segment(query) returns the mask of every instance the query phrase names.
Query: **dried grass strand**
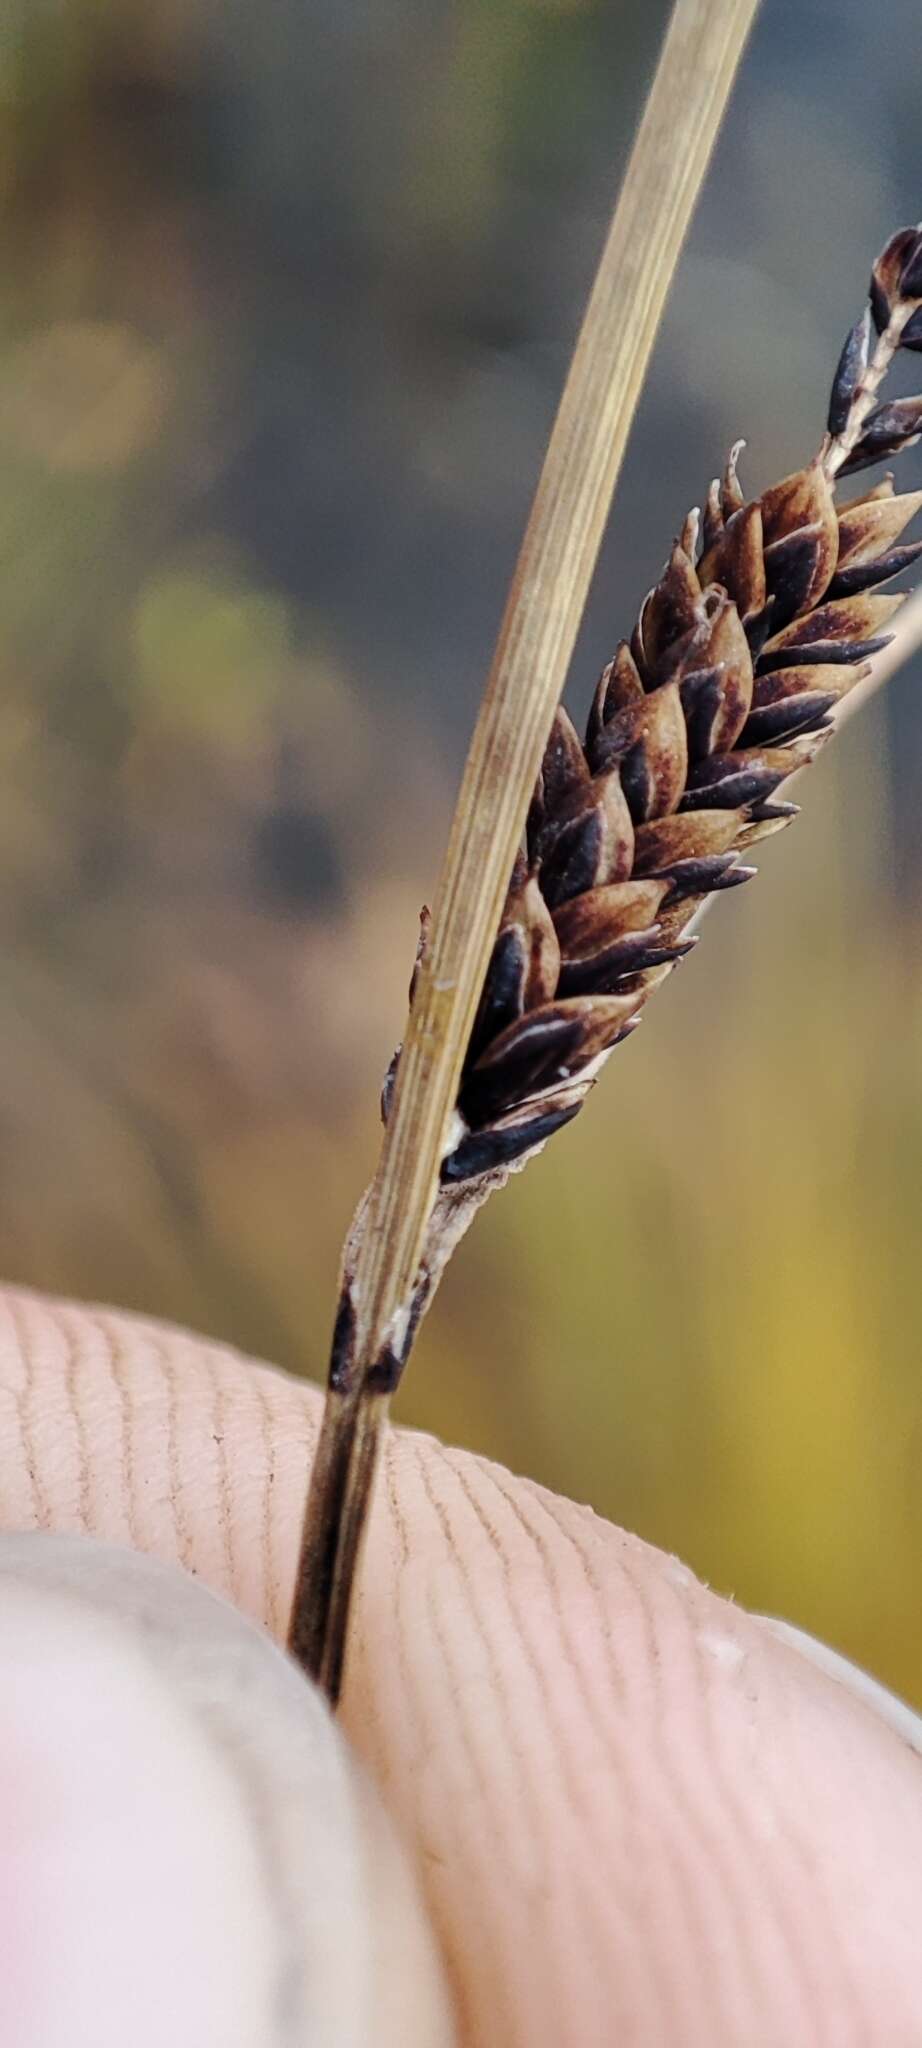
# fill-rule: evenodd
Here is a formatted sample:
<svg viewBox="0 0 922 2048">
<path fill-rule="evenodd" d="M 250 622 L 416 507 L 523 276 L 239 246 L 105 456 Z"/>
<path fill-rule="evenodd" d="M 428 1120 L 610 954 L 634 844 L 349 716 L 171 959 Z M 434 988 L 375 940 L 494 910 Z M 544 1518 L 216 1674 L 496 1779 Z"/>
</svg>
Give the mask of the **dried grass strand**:
<svg viewBox="0 0 922 2048">
<path fill-rule="evenodd" d="M 402 1338 L 444 1155 L 469 1033 L 547 731 L 565 679 L 607 515 L 660 315 L 758 0 L 676 0 L 567 379 L 517 566 L 455 813 L 434 915 L 432 948 L 419 973 L 366 1229 L 359 1244 L 353 1284 L 356 1357 L 370 1371 L 381 1353 Z M 358 1423 L 366 1392 L 332 1397 L 306 1514 L 290 1635 L 290 1649 L 335 1700 L 338 1692 L 351 1587 L 384 1407 L 374 1396 L 375 1430 Z M 337 1502 L 323 1484 L 329 1470 L 338 1472 Z"/>
</svg>

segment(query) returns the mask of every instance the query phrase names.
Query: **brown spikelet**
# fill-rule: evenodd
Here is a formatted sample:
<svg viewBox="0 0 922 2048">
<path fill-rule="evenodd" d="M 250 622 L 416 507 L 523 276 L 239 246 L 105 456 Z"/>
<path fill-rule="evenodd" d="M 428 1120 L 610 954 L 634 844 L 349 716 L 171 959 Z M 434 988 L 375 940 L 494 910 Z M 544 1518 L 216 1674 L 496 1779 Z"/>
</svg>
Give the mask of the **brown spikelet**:
<svg viewBox="0 0 922 2048">
<path fill-rule="evenodd" d="M 741 863 L 741 851 L 786 826 L 797 813 L 782 793 L 789 777 L 809 763 L 828 737 L 835 709 L 881 647 L 900 597 L 876 590 L 922 554 L 922 542 L 900 543 L 904 529 L 922 505 L 922 491 L 896 497 L 889 477 L 858 498 L 836 506 L 835 477 L 907 447 L 922 433 L 922 398 L 874 404 L 879 383 L 898 346 L 922 347 L 922 232 L 907 229 L 893 238 L 873 269 L 870 304 L 847 338 L 834 379 L 826 441 L 809 465 L 747 502 L 737 471 L 741 443 L 708 493 L 704 518 L 691 513 L 633 628 L 599 679 L 583 743 L 563 709 L 555 717 L 466 1059 L 452 1144 L 441 1169 L 446 1186 L 484 1192 L 577 1112 L 609 1051 L 634 1027 L 649 996 L 695 942 L 687 930 L 705 898 L 750 879 L 756 870 Z"/>
</svg>

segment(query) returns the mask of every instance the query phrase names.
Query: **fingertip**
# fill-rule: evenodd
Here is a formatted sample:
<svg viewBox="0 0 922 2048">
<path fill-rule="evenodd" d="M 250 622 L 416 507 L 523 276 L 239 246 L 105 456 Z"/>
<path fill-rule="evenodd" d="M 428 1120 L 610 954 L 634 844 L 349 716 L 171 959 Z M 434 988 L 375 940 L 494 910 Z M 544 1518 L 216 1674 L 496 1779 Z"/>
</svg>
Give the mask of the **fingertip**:
<svg viewBox="0 0 922 2048">
<path fill-rule="evenodd" d="M 434 1916 L 479 2027 L 490 2014 L 502 2041 L 575 2045 L 625 2036 L 640 2043 L 772 2048 L 781 2041 L 922 2042 L 922 1911 L 917 1874 L 922 1860 L 922 1771 L 893 1730 L 738 1607 L 707 1590 L 685 1566 L 525 1480 L 424 1439 L 396 1442 L 371 1539 L 379 1570 L 366 1578 L 345 1709 L 346 1726 L 387 1781 L 389 1802 L 429 1855 L 424 1868 Z M 401 1529 L 389 1552 L 381 1537 L 397 1515 Z"/>
</svg>

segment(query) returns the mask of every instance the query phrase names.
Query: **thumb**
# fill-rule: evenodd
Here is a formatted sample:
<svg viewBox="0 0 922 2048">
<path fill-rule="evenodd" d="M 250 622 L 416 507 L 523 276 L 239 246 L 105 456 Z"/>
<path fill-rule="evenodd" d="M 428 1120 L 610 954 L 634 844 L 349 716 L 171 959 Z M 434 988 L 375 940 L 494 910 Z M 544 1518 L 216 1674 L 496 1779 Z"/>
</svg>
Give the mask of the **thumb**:
<svg viewBox="0 0 922 2048">
<path fill-rule="evenodd" d="M 430 1938 L 396 1842 L 321 1699 L 269 1639 L 222 1601 L 173 1568 L 82 1537 L 32 1535 L 0 1537 L 0 1772 L 4 1817 L 0 1845 L 4 1953 L 0 1977 L 0 2040 L 10 2048 L 156 2048 L 200 2048 L 203 2041 L 227 2048 L 364 2048 L 369 2041 L 426 2048 L 450 2040 L 447 2010 Z"/>
</svg>

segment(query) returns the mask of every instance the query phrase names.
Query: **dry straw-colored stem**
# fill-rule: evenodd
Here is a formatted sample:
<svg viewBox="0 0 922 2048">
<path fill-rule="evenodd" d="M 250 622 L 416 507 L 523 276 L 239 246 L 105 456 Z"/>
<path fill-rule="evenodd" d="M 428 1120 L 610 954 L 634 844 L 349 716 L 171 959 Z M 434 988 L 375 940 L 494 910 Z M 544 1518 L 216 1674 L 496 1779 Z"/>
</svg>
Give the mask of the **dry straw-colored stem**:
<svg viewBox="0 0 922 2048">
<path fill-rule="evenodd" d="M 565 680 L 610 503 L 662 309 L 758 0 L 676 0 L 569 372 L 515 573 L 459 796 L 434 913 L 431 949 L 418 978 L 366 1228 L 360 1243 L 353 1284 L 359 1388 L 349 1396 L 333 1395 L 308 1506 L 290 1636 L 292 1652 L 337 1697 L 350 1596 L 384 1408 L 380 1395 L 367 1396 L 363 1381 L 384 1352 L 401 1342 L 436 1190 L 470 1029 L 548 729 Z"/>
</svg>

